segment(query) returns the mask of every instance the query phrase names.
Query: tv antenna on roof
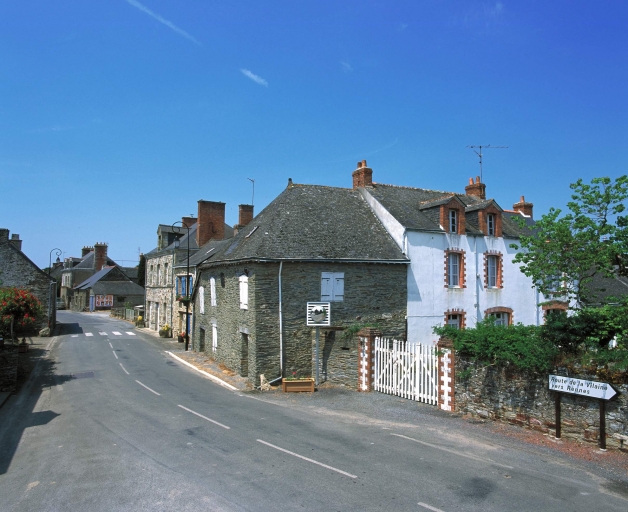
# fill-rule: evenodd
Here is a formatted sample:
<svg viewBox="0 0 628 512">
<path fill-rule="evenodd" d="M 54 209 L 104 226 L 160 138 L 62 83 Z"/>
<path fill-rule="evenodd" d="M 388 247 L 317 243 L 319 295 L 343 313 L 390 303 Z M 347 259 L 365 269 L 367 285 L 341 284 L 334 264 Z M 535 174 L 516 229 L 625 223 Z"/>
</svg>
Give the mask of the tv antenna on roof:
<svg viewBox="0 0 628 512">
<path fill-rule="evenodd" d="M 480 182 L 483 182 L 482 175 L 482 159 L 483 157 L 482 148 L 487 149 L 485 148 L 498 149 L 506 149 L 509 147 L 507 146 L 494 146 L 488 145 L 471 145 L 466 147 L 469 148 L 473 149 L 475 153 L 479 156 L 480 174 Z M 475 148 L 479 148 L 479 152 L 475 150 Z"/>
<path fill-rule="evenodd" d="M 254 191 L 255 179 L 247 178 L 250 182 L 251 180 L 253 190 L 252 195 L 252 200 L 251 205 L 254 206 Z"/>
</svg>

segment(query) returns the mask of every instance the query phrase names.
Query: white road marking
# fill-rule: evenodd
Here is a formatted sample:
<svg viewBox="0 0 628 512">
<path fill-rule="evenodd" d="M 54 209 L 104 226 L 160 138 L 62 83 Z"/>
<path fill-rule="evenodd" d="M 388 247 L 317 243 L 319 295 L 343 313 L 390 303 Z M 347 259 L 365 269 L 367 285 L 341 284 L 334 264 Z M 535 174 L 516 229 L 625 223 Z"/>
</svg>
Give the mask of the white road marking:
<svg viewBox="0 0 628 512">
<path fill-rule="evenodd" d="M 181 358 L 168 351 L 164 351 L 178 361 L 194 370 L 222 386 L 233 391 L 237 391 L 237 388 L 229 384 L 215 376 L 197 368 L 188 362 Z"/>
<path fill-rule="evenodd" d="M 93 335 L 94 334 L 90 332 L 87 332 L 86 331 L 85 336 L 92 337 Z"/>
<path fill-rule="evenodd" d="M 230 429 L 230 427 L 211 419 L 181 405 L 177 406 L 195 415 L 204 419 L 221 427 L 226 429 Z"/>
<path fill-rule="evenodd" d="M 128 375 L 130 375 L 130 374 L 125 368 L 122 364 L 123 363 L 119 363 L 124 372 Z"/>
<path fill-rule="evenodd" d="M 113 353 L 116 359 L 119 359 L 115 351 L 113 351 Z"/>
<path fill-rule="evenodd" d="M 104 336 L 108 335 L 107 334 L 106 332 L 99 332 L 99 335 Z"/>
<path fill-rule="evenodd" d="M 109 344 L 112 350 L 113 350 L 113 347 L 111 343 L 109 341 Z"/>
<path fill-rule="evenodd" d="M 136 334 L 132 332 L 126 332 L 127 335 L 135 336 Z"/>
<path fill-rule="evenodd" d="M 447 452 L 458 456 L 463 457 L 480 462 L 491 464 L 509 469 L 513 469 L 513 467 L 495 462 L 490 459 L 486 459 L 472 455 L 455 451 L 447 448 L 419 440 L 399 434 L 392 433 L 391 436 L 394 436 L 409 440 L 417 443 Z"/>
<path fill-rule="evenodd" d="M 151 392 L 159 396 L 161 394 L 153 390 L 144 384 L 142 383 L 138 380 L 136 380 L 136 382 Z"/>
<path fill-rule="evenodd" d="M 121 333 L 116 331 L 112 331 L 113 334 L 118 336 L 122 335 Z"/>
<path fill-rule="evenodd" d="M 418 505 L 434 512 L 444 512 L 443 510 L 429 505 L 421 502 L 419 502 Z"/>
<path fill-rule="evenodd" d="M 356 476 L 341 470 L 306 457 L 282 448 L 264 441 L 260 439 L 257 439 L 258 442 L 301 459 L 331 470 L 352 478 L 359 478 Z"/>
<path fill-rule="evenodd" d="M 77 338 L 78 336 L 78 334 L 74 334 L 76 335 L 71 335 L 72 338 Z"/>
</svg>

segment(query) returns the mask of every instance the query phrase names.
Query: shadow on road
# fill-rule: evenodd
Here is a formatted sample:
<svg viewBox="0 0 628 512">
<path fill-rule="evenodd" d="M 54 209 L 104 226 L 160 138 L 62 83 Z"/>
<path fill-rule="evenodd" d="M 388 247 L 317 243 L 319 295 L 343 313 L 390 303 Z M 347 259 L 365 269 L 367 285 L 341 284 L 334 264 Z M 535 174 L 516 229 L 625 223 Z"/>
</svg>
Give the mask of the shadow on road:
<svg viewBox="0 0 628 512">
<path fill-rule="evenodd" d="M 83 328 L 77 323 L 57 323 L 58 333 L 59 335 L 76 334 L 80 334 L 84 333 Z"/>
<path fill-rule="evenodd" d="M 35 407 L 43 391 L 64 383 L 75 378 L 71 375 L 59 375 L 55 373 L 56 363 L 47 357 L 47 351 L 42 348 L 31 348 L 28 354 L 19 354 L 27 357 L 26 361 L 22 361 L 22 374 L 17 376 L 23 379 L 19 392 L 8 400 L 0 410 L 0 475 L 5 474 L 8 470 L 23 434 L 27 428 L 44 425 L 56 418 L 59 414 L 50 410 L 34 412 Z"/>
</svg>

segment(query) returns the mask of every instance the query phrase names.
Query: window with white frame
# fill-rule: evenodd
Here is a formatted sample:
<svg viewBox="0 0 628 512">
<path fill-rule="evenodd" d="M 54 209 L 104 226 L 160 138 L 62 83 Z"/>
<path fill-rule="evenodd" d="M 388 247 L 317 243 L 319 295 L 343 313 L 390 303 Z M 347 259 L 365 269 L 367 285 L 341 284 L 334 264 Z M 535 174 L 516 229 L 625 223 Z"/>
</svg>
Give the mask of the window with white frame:
<svg viewBox="0 0 628 512">
<path fill-rule="evenodd" d="M 205 314 L 205 306 L 204 287 L 200 286 L 198 291 L 199 299 L 199 306 L 200 314 Z"/>
<path fill-rule="evenodd" d="M 212 352 L 216 352 L 217 351 L 218 339 L 217 328 L 217 324 L 213 322 L 212 327 Z"/>
<path fill-rule="evenodd" d="M 496 218 L 495 214 L 493 214 L 489 213 L 488 215 L 487 213 L 487 235 L 490 236 L 495 236 L 496 230 Z"/>
<path fill-rule="evenodd" d="M 216 291 L 216 281 L 214 277 L 210 277 L 210 303 L 213 307 L 217 306 Z"/>
<path fill-rule="evenodd" d="M 460 287 L 461 279 L 460 280 L 461 272 L 461 254 L 453 252 L 449 252 L 447 256 L 447 285 L 450 287 Z"/>
<path fill-rule="evenodd" d="M 499 256 L 489 255 L 487 258 L 487 288 L 498 288 L 498 278 L 499 260 Z"/>
<path fill-rule="evenodd" d="M 457 210 L 453 209 L 449 209 L 449 232 L 452 233 L 457 233 L 458 231 L 458 214 Z"/>
<path fill-rule="evenodd" d="M 321 301 L 328 302 L 333 302 L 331 301 L 339 302 L 344 300 L 344 272 L 322 272 L 321 277 Z"/>
<path fill-rule="evenodd" d="M 448 314 L 447 317 L 447 325 L 454 328 L 459 329 L 461 328 L 461 315 L 459 314 Z"/>
<path fill-rule="evenodd" d="M 157 266 L 157 284 L 159 287 L 162 283 L 161 266 L 159 263 Z"/>
<path fill-rule="evenodd" d="M 168 264 L 169 263 L 165 263 L 164 266 L 164 278 L 165 284 L 169 284 Z"/>
<path fill-rule="evenodd" d="M 506 312 L 498 312 L 496 313 L 492 313 L 491 315 L 495 320 L 495 325 L 506 326 L 510 325 L 510 314 Z"/>
<path fill-rule="evenodd" d="M 240 306 L 240 309 L 248 309 L 248 276 L 243 275 L 239 277 Z"/>
</svg>

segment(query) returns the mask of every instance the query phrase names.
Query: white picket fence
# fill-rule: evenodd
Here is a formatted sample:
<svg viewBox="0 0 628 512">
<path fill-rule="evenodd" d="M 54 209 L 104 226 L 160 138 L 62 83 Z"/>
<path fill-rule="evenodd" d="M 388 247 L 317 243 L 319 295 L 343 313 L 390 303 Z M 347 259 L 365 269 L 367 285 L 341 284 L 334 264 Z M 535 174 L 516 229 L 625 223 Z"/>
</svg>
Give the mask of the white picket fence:
<svg viewBox="0 0 628 512">
<path fill-rule="evenodd" d="M 438 403 L 438 363 L 437 348 L 432 345 L 416 344 L 384 338 L 376 338 L 374 350 L 374 383 L 373 388 L 377 391 L 435 405 Z"/>
</svg>

